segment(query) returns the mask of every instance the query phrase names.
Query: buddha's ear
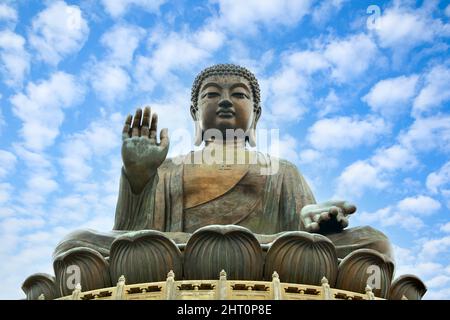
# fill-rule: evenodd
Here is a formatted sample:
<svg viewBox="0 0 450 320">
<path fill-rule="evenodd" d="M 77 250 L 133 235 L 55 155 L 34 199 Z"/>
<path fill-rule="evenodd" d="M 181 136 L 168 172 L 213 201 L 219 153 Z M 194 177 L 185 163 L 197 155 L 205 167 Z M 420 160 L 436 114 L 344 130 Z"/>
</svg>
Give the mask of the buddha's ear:
<svg viewBox="0 0 450 320">
<path fill-rule="evenodd" d="M 197 119 L 197 115 L 198 109 L 196 108 L 192 105 L 190 107 L 190 113 L 194 121 L 198 120 Z"/>
<path fill-rule="evenodd" d="M 259 120 L 259 119 L 261 115 L 262 110 L 260 106 L 258 106 L 256 110 L 254 112 L 254 124 L 256 129 L 256 125 Z"/>
<path fill-rule="evenodd" d="M 190 112 L 195 124 L 194 123 L 195 129 L 195 137 L 194 144 L 195 146 L 199 146 L 202 144 L 203 138 L 203 130 L 201 129 L 200 122 L 198 118 L 198 109 L 191 105 L 190 110 Z"/>
<path fill-rule="evenodd" d="M 255 109 L 254 114 L 253 121 L 248 133 L 248 141 L 250 146 L 252 147 L 256 147 L 256 130 L 257 122 L 258 122 L 261 115 L 261 107 L 259 106 Z"/>
</svg>

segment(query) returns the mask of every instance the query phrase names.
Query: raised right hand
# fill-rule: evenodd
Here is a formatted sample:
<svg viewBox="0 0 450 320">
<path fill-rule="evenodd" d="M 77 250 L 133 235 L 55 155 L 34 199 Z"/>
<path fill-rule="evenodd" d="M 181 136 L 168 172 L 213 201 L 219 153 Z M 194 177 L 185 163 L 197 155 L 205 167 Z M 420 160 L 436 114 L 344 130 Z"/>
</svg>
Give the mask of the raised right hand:
<svg viewBox="0 0 450 320">
<path fill-rule="evenodd" d="M 153 113 L 150 123 L 150 117 L 151 111 L 149 107 L 145 107 L 142 113 L 142 109 L 138 108 L 133 119 L 131 115 L 128 115 L 123 129 L 122 140 L 122 158 L 125 171 L 134 193 L 140 193 L 148 181 L 156 172 L 158 168 L 166 158 L 168 152 L 169 144 L 168 130 L 165 128 L 160 131 L 160 143 L 157 142 L 157 124 L 158 118 L 156 113 Z"/>
</svg>

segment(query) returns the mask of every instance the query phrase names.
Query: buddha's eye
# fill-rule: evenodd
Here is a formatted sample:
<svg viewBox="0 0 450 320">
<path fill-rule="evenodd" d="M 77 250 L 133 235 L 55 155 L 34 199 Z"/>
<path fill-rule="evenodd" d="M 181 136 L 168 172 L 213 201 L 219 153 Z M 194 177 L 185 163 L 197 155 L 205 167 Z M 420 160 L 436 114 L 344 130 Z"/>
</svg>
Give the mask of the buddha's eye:
<svg viewBox="0 0 450 320">
<path fill-rule="evenodd" d="M 208 98 L 215 98 L 219 96 L 220 94 L 217 92 L 208 92 L 204 94 L 203 97 L 203 98 L 207 97 Z"/>
<path fill-rule="evenodd" d="M 248 100 L 248 96 L 244 93 L 242 92 L 236 92 L 232 94 L 232 96 L 238 98 L 238 99 L 242 99 L 247 98 Z"/>
</svg>

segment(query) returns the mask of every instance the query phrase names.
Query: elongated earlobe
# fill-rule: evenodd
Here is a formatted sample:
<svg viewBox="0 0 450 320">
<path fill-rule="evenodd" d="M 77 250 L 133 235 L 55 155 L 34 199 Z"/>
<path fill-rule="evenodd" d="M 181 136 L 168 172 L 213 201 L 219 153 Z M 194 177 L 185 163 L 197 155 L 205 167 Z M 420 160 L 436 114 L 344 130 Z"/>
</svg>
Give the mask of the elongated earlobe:
<svg viewBox="0 0 450 320">
<path fill-rule="evenodd" d="M 200 146 L 202 144 L 203 140 L 203 131 L 200 126 L 200 122 L 199 121 L 195 121 L 195 136 L 194 145 L 196 146 Z"/>
<path fill-rule="evenodd" d="M 250 146 L 252 147 L 256 147 L 256 129 L 253 127 L 249 129 L 247 133 L 247 140 Z"/>
<path fill-rule="evenodd" d="M 190 111 L 190 112 L 195 124 L 195 135 L 194 144 L 195 146 L 199 146 L 202 144 L 203 138 L 203 131 L 201 128 L 200 123 L 197 116 L 198 109 L 192 105 L 191 104 Z"/>
<path fill-rule="evenodd" d="M 256 147 L 256 126 L 261 114 L 261 108 L 258 106 L 256 110 L 255 109 L 254 119 L 252 124 L 250 128 L 247 132 L 247 140 L 250 146 L 252 147 Z"/>
</svg>

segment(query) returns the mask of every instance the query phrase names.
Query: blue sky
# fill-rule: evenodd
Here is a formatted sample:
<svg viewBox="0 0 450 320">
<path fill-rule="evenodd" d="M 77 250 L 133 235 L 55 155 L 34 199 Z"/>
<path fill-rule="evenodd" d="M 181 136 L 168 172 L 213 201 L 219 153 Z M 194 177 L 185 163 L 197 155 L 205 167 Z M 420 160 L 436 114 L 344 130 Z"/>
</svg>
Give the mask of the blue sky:
<svg viewBox="0 0 450 320">
<path fill-rule="evenodd" d="M 228 62 L 240 64 L 252 70 L 260 81 L 262 92 L 262 115 L 259 127 L 280 129 L 280 155 L 295 163 L 311 185 L 318 202 L 340 197 L 354 202 L 358 208 L 349 226 L 370 225 L 385 232 L 393 242 L 397 259 L 396 274 L 415 273 L 428 285 L 427 299 L 450 299 L 450 60 L 449 56 L 450 6 L 447 1 L 328 1 L 256 0 L 238 1 L 222 0 L 200 1 L 129 0 L 73 1 L 1 1 L 0 7 L 0 250 L 1 298 L 22 298 L 21 283 L 28 275 L 38 272 L 52 273 L 52 251 L 60 239 L 70 231 L 81 228 L 112 229 L 121 165 L 120 151 L 122 122 L 136 107 L 149 105 L 158 112 L 161 127 L 168 127 L 171 135 L 170 156 L 189 151 L 194 144 L 181 138 L 179 132 L 192 132 L 193 126 L 189 115 L 190 87 L 195 75 L 203 68 L 212 64 Z M 370 5 L 376 5 L 379 10 L 366 12 Z"/>
</svg>

